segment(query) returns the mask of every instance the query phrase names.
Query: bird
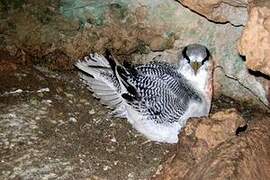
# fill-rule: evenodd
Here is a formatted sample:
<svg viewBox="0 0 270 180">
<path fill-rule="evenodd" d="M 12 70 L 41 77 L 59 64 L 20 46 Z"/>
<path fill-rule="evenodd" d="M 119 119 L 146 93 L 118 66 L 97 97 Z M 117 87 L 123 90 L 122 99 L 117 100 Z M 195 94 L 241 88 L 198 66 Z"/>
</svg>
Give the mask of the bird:
<svg viewBox="0 0 270 180">
<path fill-rule="evenodd" d="M 78 68 L 80 79 L 100 102 L 112 109 L 111 114 L 117 117 L 126 118 L 129 123 L 139 132 L 151 141 L 166 143 L 178 143 L 178 135 L 190 117 L 195 117 L 208 116 L 211 107 L 212 91 L 212 77 L 213 63 L 210 52 L 206 46 L 199 44 L 189 44 L 182 49 L 177 58 L 177 63 L 170 63 L 152 60 L 150 63 L 133 65 L 129 63 L 120 64 L 113 55 L 110 50 L 106 50 L 104 56 L 94 53 L 84 57 L 82 60 L 78 60 L 74 65 Z"/>
</svg>

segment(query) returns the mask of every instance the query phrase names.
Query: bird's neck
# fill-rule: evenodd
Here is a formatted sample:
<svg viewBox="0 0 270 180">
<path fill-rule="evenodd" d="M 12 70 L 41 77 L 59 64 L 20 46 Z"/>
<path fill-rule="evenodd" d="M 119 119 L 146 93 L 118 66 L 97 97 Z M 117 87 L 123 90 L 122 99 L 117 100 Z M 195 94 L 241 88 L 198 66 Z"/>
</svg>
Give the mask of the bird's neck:
<svg viewBox="0 0 270 180">
<path fill-rule="evenodd" d="M 208 70 L 203 70 L 199 71 L 196 75 L 194 74 L 188 73 L 184 75 L 185 77 L 192 85 L 203 97 L 205 105 L 206 110 L 205 110 L 207 115 L 210 111 L 212 98 L 213 88 L 213 75 L 212 66 L 210 66 Z"/>
</svg>

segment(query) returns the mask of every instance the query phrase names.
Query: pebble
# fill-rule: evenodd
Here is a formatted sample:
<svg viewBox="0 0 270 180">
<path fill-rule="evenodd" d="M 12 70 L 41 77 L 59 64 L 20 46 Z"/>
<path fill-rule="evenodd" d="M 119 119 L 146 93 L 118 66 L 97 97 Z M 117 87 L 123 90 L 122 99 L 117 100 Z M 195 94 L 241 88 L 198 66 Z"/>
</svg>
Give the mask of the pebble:
<svg viewBox="0 0 270 180">
<path fill-rule="evenodd" d="M 47 88 L 43 88 L 36 91 L 39 93 L 46 92 L 50 92 L 50 90 L 47 86 Z"/>
<path fill-rule="evenodd" d="M 135 174 L 136 173 L 132 172 L 128 174 L 128 179 L 133 179 L 135 175 Z"/>
<path fill-rule="evenodd" d="M 75 97 L 74 96 L 74 95 L 70 93 L 66 93 L 65 91 L 65 95 L 69 98 Z"/>
<path fill-rule="evenodd" d="M 111 142 L 117 142 L 116 138 L 114 136 L 111 140 Z"/>
<path fill-rule="evenodd" d="M 52 100 L 46 100 L 46 102 L 50 104 L 51 102 L 52 104 Z"/>
<path fill-rule="evenodd" d="M 106 171 L 112 168 L 109 166 L 103 166 L 103 170 Z"/>
<path fill-rule="evenodd" d="M 73 117 L 71 117 L 70 116 L 69 121 L 72 122 L 76 123 L 77 121 L 77 119 Z"/>
<path fill-rule="evenodd" d="M 17 117 L 16 113 L 9 113 L 8 116 L 10 118 L 16 118 Z"/>
<path fill-rule="evenodd" d="M 95 114 L 95 110 L 93 109 L 92 109 L 87 112 L 91 115 Z"/>
</svg>

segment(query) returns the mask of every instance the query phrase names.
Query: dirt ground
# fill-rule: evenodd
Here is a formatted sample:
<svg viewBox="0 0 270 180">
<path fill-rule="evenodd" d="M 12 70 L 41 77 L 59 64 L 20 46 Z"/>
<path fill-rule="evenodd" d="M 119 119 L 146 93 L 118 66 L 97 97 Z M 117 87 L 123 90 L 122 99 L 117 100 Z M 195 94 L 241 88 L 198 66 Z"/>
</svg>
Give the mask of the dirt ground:
<svg viewBox="0 0 270 180">
<path fill-rule="evenodd" d="M 0 179 L 55 179 L 76 179 L 85 178 L 96 179 L 100 178 L 105 179 L 145 179 L 151 176 L 155 171 L 166 155 L 175 145 L 161 144 L 150 142 L 145 138 L 136 132 L 124 119 L 114 118 L 109 115 L 110 110 L 99 104 L 98 100 L 93 98 L 88 90 L 80 82 L 76 72 L 71 72 L 60 73 L 48 71 L 44 68 L 32 67 L 22 67 L 14 65 L 10 72 L 1 72 L 0 83 L 0 170 Z"/>
<path fill-rule="evenodd" d="M 125 119 L 113 118 L 110 114 L 110 110 L 99 104 L 99 101 L 91 96 L 91 92 L 80 82 L 76 71 L 60 72 L 53 71 L 37 66 L 22 66 L 10 62 L 1 64 L 0 73 L 0 179 L 137 179 L 149 179 L 159 168 L 169 155 L 174 152 L 176 145 L 155 143 L 149 141 L 141 135 L 137 133 Z M 232 106 L 241 107 L 233 101 L 227 98 L 222 98 L 213 103 L 213 111 L 222 108 L 228 108 Z M 243 113 L 244 116 L 250 117 L 250 112 L 247 108 Z"/>
</svg>

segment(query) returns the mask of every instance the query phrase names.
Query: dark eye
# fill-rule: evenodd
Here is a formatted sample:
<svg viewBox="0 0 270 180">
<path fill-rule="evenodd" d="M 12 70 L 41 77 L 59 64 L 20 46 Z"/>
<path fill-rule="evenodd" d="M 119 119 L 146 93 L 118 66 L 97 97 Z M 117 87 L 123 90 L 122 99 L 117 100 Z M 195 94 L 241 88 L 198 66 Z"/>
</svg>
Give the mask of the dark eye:
<svg viewBox="0 0 270 180">
<path fill-rule="evenodd" d="M 203 65 L 207 60 L 208 62 L 208 57 L 206 57 L 201 63 Z"/>
<path fill-rule="evenodd" d="M 187 51 L 187 47 L 185 47 L 182 52 L 183 57 L 188 61 L 189 64 L 190 62 L 190 60 L 186 53 Z"/>
<path fill-rule="evenodd" d="M 206 56 L 202 62 L 202 65 L 207 61 L 209 60 L 210 54 L 209 50 L 206 48 Z"/>
</svg>

